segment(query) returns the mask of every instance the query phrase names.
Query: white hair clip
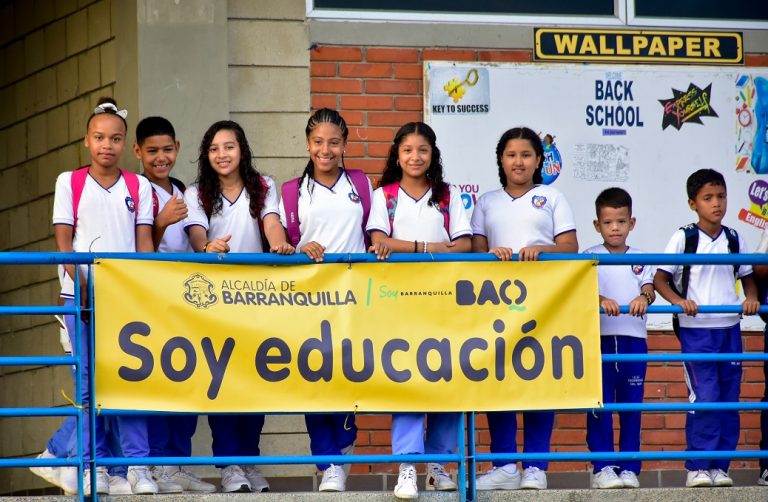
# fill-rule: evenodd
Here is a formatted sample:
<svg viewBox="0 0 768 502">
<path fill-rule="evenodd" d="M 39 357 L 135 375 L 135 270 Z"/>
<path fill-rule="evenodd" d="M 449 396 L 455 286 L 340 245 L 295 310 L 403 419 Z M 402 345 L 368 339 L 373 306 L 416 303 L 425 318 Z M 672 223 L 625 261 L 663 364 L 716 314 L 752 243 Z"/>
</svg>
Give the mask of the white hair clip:
<svg viewBox="0 0 768 502">
<path fill-rule="evenodd" d="M 126 109 L 119 110 L 114 104 L 106 102 L 100 105 L 95 108 L 93 114 L 110 113 L 115 114 L 126 120 L 128 113 Z"/>
</svg>

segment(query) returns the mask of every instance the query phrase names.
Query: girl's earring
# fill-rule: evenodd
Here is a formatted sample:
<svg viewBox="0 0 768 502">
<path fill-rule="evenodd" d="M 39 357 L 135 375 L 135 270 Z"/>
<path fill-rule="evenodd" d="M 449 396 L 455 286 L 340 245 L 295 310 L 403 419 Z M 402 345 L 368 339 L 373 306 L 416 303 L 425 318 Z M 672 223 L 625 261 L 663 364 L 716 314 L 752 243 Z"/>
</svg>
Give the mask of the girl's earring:
<svg viewBox="0 0 768 502">
<path fill-rule="evenodd" d="M 396 166 L 399 167 L 400 167 L 400 164 L 398 159 L 396 162 Z"/>
</svg>

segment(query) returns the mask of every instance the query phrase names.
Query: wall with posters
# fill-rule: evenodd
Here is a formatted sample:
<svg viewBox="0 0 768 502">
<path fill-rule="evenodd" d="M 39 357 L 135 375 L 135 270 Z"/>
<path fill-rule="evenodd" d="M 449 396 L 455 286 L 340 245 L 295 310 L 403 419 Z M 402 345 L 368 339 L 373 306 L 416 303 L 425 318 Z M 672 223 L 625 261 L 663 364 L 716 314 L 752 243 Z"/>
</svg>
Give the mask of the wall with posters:
<svg viewBox="0 0 768 502">
<path fill-rule="evenodd" d="M 424 66 L 425 121 L 434 126 L 445 163 L 446 177 L 461 188 L 469 212 L 481 193 L 500 188 L 494 151 L 499 137 L 506 129 L 523 124 L 537 131 L 545 141 L 545 181 L 563 192 L 574 209 L 581 248 L 600 242 L 593 226 L 595 197 L 603 188 L 621 186 L 632 194 L 637 225 L 630 237 L 630 243 L 649 252 L 662 252 L 671 234 L 680 226 L 697 220 L 689 208 L 684 184 L 688 175 L 698 168 L 713 168 L 723 173 L 728 184 L 729 206 L 724 223 L 740 232 L 754 249 L 768 220 L 768 99 L 768 68 L 568 65 L 426 62 Z M 651 328 L 668 326 L 668 315 L 651 320 Z M 759 319 L 745 319 L 745 327 L 761 327 Z"/>
</svg>

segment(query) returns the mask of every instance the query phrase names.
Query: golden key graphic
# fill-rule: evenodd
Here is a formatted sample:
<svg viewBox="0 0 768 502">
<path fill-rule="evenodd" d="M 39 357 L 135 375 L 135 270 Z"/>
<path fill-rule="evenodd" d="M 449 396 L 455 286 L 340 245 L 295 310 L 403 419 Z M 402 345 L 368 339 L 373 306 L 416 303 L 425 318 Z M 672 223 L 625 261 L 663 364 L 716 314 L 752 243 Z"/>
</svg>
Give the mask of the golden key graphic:
<svg viewBox="0 0 768 502">
<path fill-rule="evenodd" d="M 466 88 L 464 86 L 472 87 L 476 85 L 479 79 L 478 71 L 476 69 L 472 69 L 467 72 L 464 82 L 459 82 L 458 79 L 454 78 L 447 83 L 443 88 L 447 92 L 448 96 L 452 98 L 454 103 L 458 103 L 463 97 L 466 92 Z"/>
</svg>

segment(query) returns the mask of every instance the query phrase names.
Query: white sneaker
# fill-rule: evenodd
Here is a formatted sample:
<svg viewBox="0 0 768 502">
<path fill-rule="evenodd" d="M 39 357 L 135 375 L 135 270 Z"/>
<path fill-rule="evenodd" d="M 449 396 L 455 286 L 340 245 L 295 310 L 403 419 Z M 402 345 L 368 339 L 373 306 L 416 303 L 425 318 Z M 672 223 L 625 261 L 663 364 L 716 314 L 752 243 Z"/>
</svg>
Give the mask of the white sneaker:
<svg viewBox="0 0 768 502">
<path fill-rule="evenodd" d="M 397 486 L 394 489 L 394 494 L 397 499 L 416 499 L 418 496 L 418 491 L 416 479 L 416 471 L 413 464 L 405 463 L 400 464 Z"/>
<path fill-rule="evenodd" d="M 768 469 L 764 469 L 760 477 L 757 482 L 758 485 L 764 486 L 768 486 Z"/>
<path fill-rule="evenodd" d="M 226 493 L 241 492 L 251 492 L 251 487 L 249 482 L 239 465 L 231 465 L 221 469 L 221 480 L 222 492 Z"/>
<path fill-rule="evenodd" d="M 546 472 L 536 467 L 529 467 L 524 470 L 520 486 L 521 489 L 531 489 L 542 490 L 547 488 L 547 481 Z"/>
<path fill-rule="evenodd" d="M 319 491 L 341 492 L 345 491 L 346 475 L 342 466 L 332 464 L 324 471 L 322 480 L 319 486 Z"/>
<path fill-rule="evenodd" d="M 104 467 L 96 467 L 95 476 L 96 474 L 96 493 L 106 495 L 109 493 L 109 483 L 107 469 Z M 91 492 L 91 469 L 84 469 L 83 487 L 84 493 L 87 497 Z"/>
<path fill-rule="evenodd" d="M 711 469 L 709 472 L 710 478 L 711 476 L 713 486 L 720 487 L 729 487 L 733 486 L 733 481 L 731 477 L 726 472 L 721 469 Z"/>
<path fill-rule="evenodd" d="M 708 471 L 706 470 L 694 470 L 687 472 L 686 487 L 713 487 L 713 482 Z"/>
<path fill-rule="evenodd" d="M 108 474 L 109 495 L 132 495 L 133 493 L 131 485 L 125 477 L 119 476 L 113 476 Z"/>
<path fill-rule="evenodd" d="M 598 472 L 593 475 L 592 480 L 591 487 L 598 489 L 610 489 L 623 488 L 624 484 L 623 482 L 616 473 L 613 466 L 606 466 Z"/>
<path fill-rule="evenodd" d="M 251 492 L 269 492 L 269 484 L 262 474 L 258 466 L 252 465 L 242 465 L 241 468 L 244 472 L 251 486 Z"/>
<path fill-rule="evenodd" d="M 55 486 L 61 487 L 59 483 L 59 468 L 55 467 L 41 466 L 28 467 L 32 473 L 40 477 L 49 483 Z M 47 448 L 35 458 L 44 459 L 56 458 Z"/>
<path fill-rule="evenodd" d="M 639 488 L 640 484 L 638 479 L 636 475 L 633 471 L 623 470 L 619 475 L 619 477 L 623 483 L 624 488 Z"/>
<path fill-rule="evenodd" d="M 443 465 L 438 463 L 429 463 L 427 469 L 426 488 L 427 490 L 448 491 L 453 491 L 457 489 L 457 485 L 446 471 Z"/>
<path fill-rule="evenodd" d="M 76 467 L 67 466 L 59 468 L 58 477 L 59 485 L 66 495 L 71 496 L 76 496 L 78 492 L 78 468 Z"/>
<path fill-rule="evenodd" d="M 183 486 L 172 478 L 172 475 L 180 469 L 176 466 L 154 466 L 151 470 L 152 476 L 158 487 L 158 493 L 162 494 L 173 493 L 180 493 L 184 491 Z"/>
<path fill-rule="evenodd" d="M 485 474 L 476 478 L 476 486 L 477 490 L 515 490 L 520 488 L 521 480 L 521 473 L 514 464 L 508 464 L 502 467 L 493 468 Z M 509 472 L 508 468 L 514 468 L 514 472 Z"/>
<path fill-rule="evenodd" d="M 182 491 L 201 493 L 212 493 L 216 491 L 215 485 L 201 480 L 191 472 L 184 469 L 179 466 L 160 466 L 153 469 L 153 475 L 157 482 L 160 489 L 160 493 L 171 493 L 169 492 L 163 492 L 163 487 L 160 480 L 158 470 L 163 470 L 161 471 L 165 476 L 163 482 L 169 481 L 179 485 Z"/>
<path fill-rule="evenodd" d="M 158 486 L 153 479 L 147 466 L 129 466 L 128 468 L 127 479 L 131 486 L 133 494 L 158 494 Z"/>
</svg>

